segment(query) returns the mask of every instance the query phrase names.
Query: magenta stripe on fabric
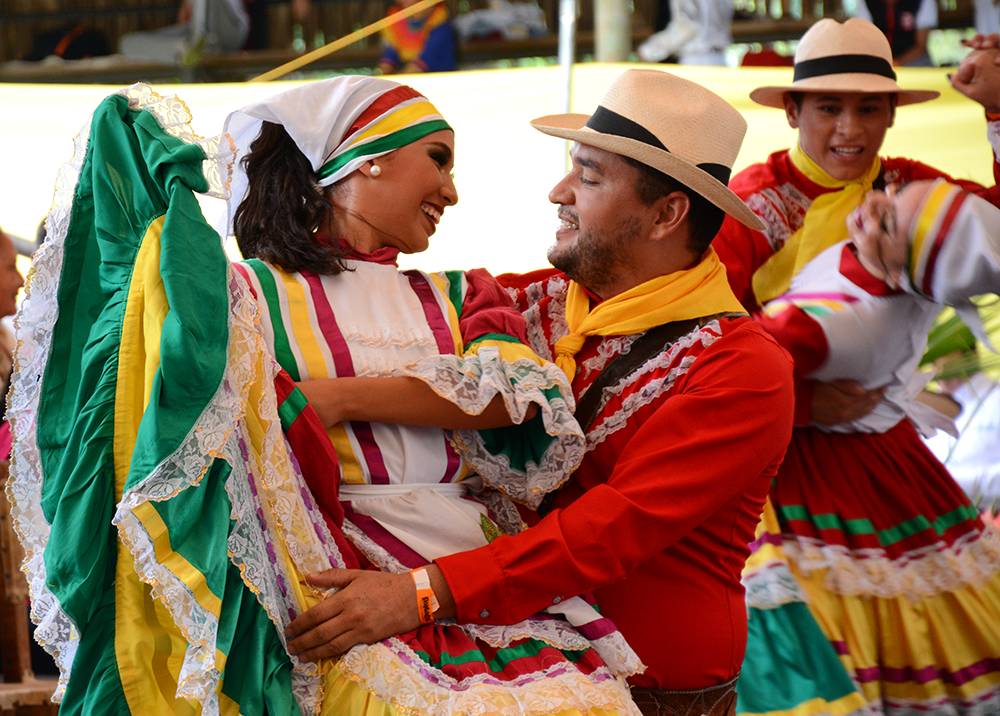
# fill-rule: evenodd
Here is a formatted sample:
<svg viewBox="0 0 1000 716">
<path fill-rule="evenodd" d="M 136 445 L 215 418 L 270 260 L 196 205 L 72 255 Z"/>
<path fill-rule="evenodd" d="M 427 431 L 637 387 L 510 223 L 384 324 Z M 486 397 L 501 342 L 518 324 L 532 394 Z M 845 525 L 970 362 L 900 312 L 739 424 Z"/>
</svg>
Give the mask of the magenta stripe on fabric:
<svg viewBox="0 0 1000 716">
<path fill-rule="evenodd" d="M 312 297 L 318 325 L 325 341 L 331 351 L 336 377 L 354 377 L 355 373 L 348 346 L 340 331 L 333 311 L 326 296 L 322 283 L 322 278 L 316 273 L 309 271 L 302 271 L 301 275 L 306 279 Z"/>
<path fill-rule="evenodd" d="M 440 354 L 451 355 L 455 354 L 454 340 L 449 322 L 446 315 L 443 315 L 435 295 L 425 276 L 417 271 L 412 270 L 403 272 L 408 278 L 411 287 L 421 303 L 426 318 L 435 338 Z"/>
<path fill-rule="evenodd" d="M 831 640 L 830 642 L 838 656 L 845 656 L 849 654 L 849 650 L 845 641 L 840 640 L 836 641 Z"/>
<path fill-rule="evenodd" d="M 247 268 L 239 263 L 232 263 L 233 268 L 241 274 L 248 283 L 252 286 Z"/>
<path fill-rule="evenodd" d="M 342 505 L 345 512 L 345 519 L 348 520 L 361 530 L 364 534 L 385 550 L 394 558 L 408 568 L 414 568 L 426 565 L 430 561 L 414 551 L 393 535 L 374 519 L 368 516 L 356 512 L 350 501 L 342 501 Z"/>
<path fill-rule="evenodd" d="M 799 300 L 804 299 L 841 301 L 847 303 L 855 303 L 859 300 L 858 298 L 844 293 L 836 292 L 806 292 L 804 293 L 790 293 L 783 298 L 789 300 Z"/>
<path fill-rule="evenodd" d="M 901 668 L 879 667 L 872 667 L 856 670 L 856 679 L 862 683 L 869 683 L 875 681 L 880 681 L 892 683 L 901 683 L 912 682 L 923 684 L 939 680 L 945 683 L 961 686 L 983 675 L 1000 671 L 1000 659 L 994 658 L 988 658 L 954 672 L 948 671 L 937 666 L 929 666 L 917 669 L 910 667 Z"/>
<path fill-rule="evenodd" d="M 412 289 L 420 301 L 426 318 L 437 343 L 439 352 L 446 355 L 454 355 L 454 340 L 448 319 L 442 312 L 433 290 L 429 284 L 427 278 L 417 270 L 404 271 Z M 447 465 L 441 483 L 450 483 L 456 477 L 461 466 L 461 460 L 445 432 L 443 436 L 447 458 Z"/>
<path fill-rule="evenodd" d="M 310 292 L 319 327 L 332 356 L 336 377 L 355 377 L 355 371 L 349 349 L 336 321 L 335 314 L 328 300 L 319 275 L 310 271 L 302 271 L 301 275 L 306 279 Z M 352 421 L 350 425 L 359 444 L 372 484 L 389 484 L 388 472 L 383 457 L 376 441 L 370 424 L 365 422 Z"/>
<path fill-rule="evenodd" d="M 967 196 L 964 192 L 956 192 L 951 201 L 935 237 L 934 243 L 929 251 L 924 271 L 924 279 L 921 291 L 927 296 L 931 296 L 931 285 L 937 260 L 948 232 Z"/>
<path fill-rule="evenodd" d="M 440 483 L 452 483 L 458 475 L 462 465 L 462 461 L 449 437 L 449 431 L 442 431 L 442 437 L 447 457 L 446 465 L 443 478 Z"/>
<path fill-rule="evenodd" d="M 749 546 L 751 553 L 760 549 L 763 545 L 768 544 L 778 546 L 783 546 L 784 541 L 781 535 L 766 532 L 749 544 Z"/>
<path fill-rule="evenodd" d="M 612 634 L 617 631 L 614 624 L 608 619 L 603 617 L 596 620 L 576 627 L 577 631 L 588 640 L 595 640 Z"/>
</svg>

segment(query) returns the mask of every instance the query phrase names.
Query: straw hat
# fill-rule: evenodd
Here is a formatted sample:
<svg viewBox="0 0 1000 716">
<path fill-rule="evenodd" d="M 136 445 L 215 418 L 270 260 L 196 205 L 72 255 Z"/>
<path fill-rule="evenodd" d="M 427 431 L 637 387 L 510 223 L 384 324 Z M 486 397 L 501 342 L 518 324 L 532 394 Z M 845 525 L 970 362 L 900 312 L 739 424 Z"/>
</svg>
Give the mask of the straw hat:
<svg viewBox="0 0 1000 716">
<path fill-rule="evenodd" d="M 630 69 L 615 80 L 593 115 L 575 114 L 550 115 L 531 120 L 531 126 L 546 134 L 571 140 L 629 157 L 660 171 L 680 182 L 744 224 L 755 229 L 764 229 L 762 221 L 726 186 L 747 128 L 747 123 L 737 110 L 720 97 L 700 85 L 660 70 Z"/>
<path fill-rule="evenodd" d="M 886 36 L 873 24 L 860 18 L 852 18 L 843 23 L 828 18 L 817 21 L 803 36 L 795 53 L 793 83 L 789 86 L 768 86 L 755 89 L 750 94 L 751 99 L 765 106 L 784 108 L 783 94 L 787 92 L 837 92 L 892 93 L 897 95 L 897 106 L 928 101 L 939 96 L 940 92 L 928 90 L 903 90 L 896 82 L 896 75 L 893 69 L 891 49 Z"/>
</svg>

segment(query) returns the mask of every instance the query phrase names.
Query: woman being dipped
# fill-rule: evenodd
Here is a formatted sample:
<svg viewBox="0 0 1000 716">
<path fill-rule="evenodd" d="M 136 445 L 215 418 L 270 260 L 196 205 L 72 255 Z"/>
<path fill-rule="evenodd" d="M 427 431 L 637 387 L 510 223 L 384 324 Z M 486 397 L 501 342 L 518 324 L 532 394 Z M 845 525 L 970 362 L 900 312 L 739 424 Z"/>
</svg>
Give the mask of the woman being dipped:
<svg viewBox="0 0 1000 716">
<path fill-rule="evenodd" d="M 485 270 L 433 274 L 397 270 L 397 254 L 425 251 L 445 210 L 459 200 L 453 181 L 454 133 L 434 107 L 415 90 L 382 79 L 347 77 L 298 87 L 232 114 L 226 126 L 240 147 L 250 147 L 238 170 L 231 205 L 235 235 L 246 261 L 237 265 L 262 306 L 261 324 L 269 350 L 294 379 L 322 419 L 343 468 L 338 494 L 345 513 L 344 529 L 363 560 L 410 581 L 420 590 L 427 575 L 419 569 L 439 556 L 481 545 L 521 524 L 508 497 L 531 506 L 566 479 L 581 454 L 582 438 L 569 410 L 571 394 L 557 368 L 538 359 L 525 345 L 524 320 Z M 630 707 L 610 674 L 623 675 L 639 665 L 615 630 L 581 599 L 569 599 L 558 606 L 565 618 L 547 616 L 511 627 L 429 626 L 387 642 L 391 657 L 373 648 L 350 651 L 338 667 L 387 703 L 413 707 L 412 695 L 460 711 L 474 704 L 501 712 L 532 713 Z M 413 660 L 417 652 L 439 675 L 380 689 L 387 672 Z M 355 696 L 353 683 L 339 675 L 330 682 L 325 709 L 336 714 Z M 413 614 L 400 614 L 399 630 L 413 629 L 418 611 L 416 599 Z M 589 634 L 607 634 L 590 645 L 570 624 Z M 313 486 L 321 506 L 329 489 Z M 487 676 L 502 687 L 484 688 Z M 420 612 L 422 623 L 433 621 L 431 613 Z M 559 649 L 584 653 L 566 657 Z"/>
</svg>

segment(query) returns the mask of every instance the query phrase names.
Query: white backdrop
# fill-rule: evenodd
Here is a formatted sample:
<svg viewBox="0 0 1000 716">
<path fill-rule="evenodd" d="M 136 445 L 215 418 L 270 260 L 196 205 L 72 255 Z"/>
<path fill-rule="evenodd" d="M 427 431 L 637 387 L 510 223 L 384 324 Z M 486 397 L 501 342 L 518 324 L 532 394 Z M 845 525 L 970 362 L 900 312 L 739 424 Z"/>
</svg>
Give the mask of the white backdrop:
<svg viewBox="0 0 1000 716">
<path fill-rule="evenodd" d="M 456 179 L 461 201 L 446 214 L 427 253 L 401 259 L 401 265 L 431 270 L 485 266 L 495 272 L 545 267 L 545 254 L 557 224 L 555 209 L 547 200 L 548 189 L 562 176 L 567 143 L 531 130 L 528 119 L 558 111 L 559 69 L 551 67 L 408 76 L 404 80 L 426 94 L 456 129 Z M 30 237 L 51 203 L 53 181 L 59 166 L 70 158 L 72 140 L 101 99 L 115 87 L 0 84 L 0 224 L 10 233 Z M 945 96 L 930 103 L 901 108 L 882 153 L 910 155 L 954 174 L 992 184 L 990 152 L 981 108 L 953 91 L 947 83 L 944 69 L 902 70 L 899 80 L 904 87 L 940 89 Z M 736 168 L 764 158 L 771 151 L 789 146 L 794 139 L 781 111 L 757 106 L 746 95 L 756 86 L 790 83 L 790 68 L 670 67 L 666 68 L 708 86 L 736 106 L 748 120 L 749 130 Z M 287 83 L 154 85 L 156 92 L 177 95 L 193 110 L 195 131 L 206 136 L 218 133 L 229 110 L 281 90 Z M 574 79 L 574 111 L 591 113 L 613 79 L 630 65 L 578 65 Z M 205 200 L 204 211 L 214 226 L 220 202 Z"/>
</svg>

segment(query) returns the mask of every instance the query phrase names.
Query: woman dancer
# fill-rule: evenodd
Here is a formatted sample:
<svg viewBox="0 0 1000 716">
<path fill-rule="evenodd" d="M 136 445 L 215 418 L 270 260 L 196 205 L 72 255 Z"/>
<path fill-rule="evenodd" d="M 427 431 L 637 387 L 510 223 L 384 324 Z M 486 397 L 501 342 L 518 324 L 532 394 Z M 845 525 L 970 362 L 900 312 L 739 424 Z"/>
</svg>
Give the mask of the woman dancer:
<svg viewBox="0 0 1000 716">
<path fill-rule="evenodd" d="M 510 628 L 470 628 L 433 623 L 432 605 L 422 615 L 423 627 L 401 637 L 352 650 L 338 660 L 310 666 L 285 653 L 283 631 L 292 618 L 323 598 L 304 575 L 332 566 L 357 566 L 359 558 L 404 574 L 445 550 L 483 543 L 517 520 L 504 495 L 481 493 L 470 466 L 498 491 L 532 504 L 561 481 L 581 448 L 559 372 L 515 342 L 524 330 L 518 315 L 484 272 L 433 275 L 395 270 L 396 253 L 423 249 L 444 208 L 457 200 L 451 178 L 454 133 L 420 94 L 385 80 L 349 77 L 299 87 L 235 113 L 227 124 L 241 146 L 254 145 L 232 182 L 237 230 L 244 250 L 257 257 L 233 269 L 191 195 L 228 184 L 227 143 L 193 138 L 184 105 L 138 86 L 106 99 L 81 137 L 80 152 L 62 175 L 45 255 L 38 261 L 21 321 L 24 347 L 13 400 L 17 501 L 41 638 L 57 653 L 65 713 L 474 713 L 599 713 L 634 709 L 619 677 L 640 666 L 612 627 L 581 601 Z M 400 395 L 392 409 L 318 403 L 332 429 L 327 432 L 291 378 L 312 390 L 335 376 L 345 392 L 360 386 L 372 397 L 377 376 Z M 431 425 L 508 428 L 518 434 L 459 432 L 384 424 L 411 416 Z M 425 587 L 414 573 L 414 612 Z M 267 356 L 270 349 L 293 375 L 280 371 Z M 337 494 L 342 482 L 351 488 L 343 507 Z"/>
</svg>

